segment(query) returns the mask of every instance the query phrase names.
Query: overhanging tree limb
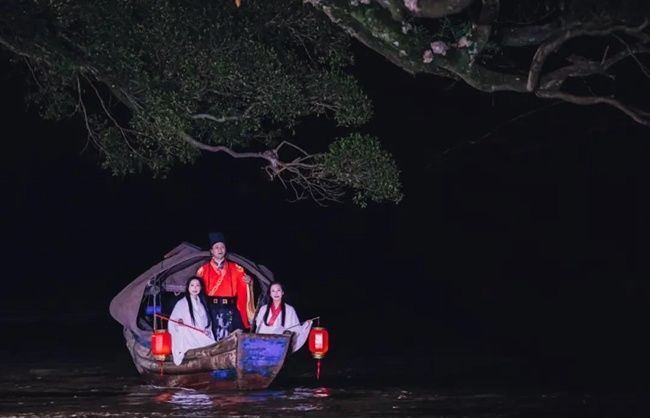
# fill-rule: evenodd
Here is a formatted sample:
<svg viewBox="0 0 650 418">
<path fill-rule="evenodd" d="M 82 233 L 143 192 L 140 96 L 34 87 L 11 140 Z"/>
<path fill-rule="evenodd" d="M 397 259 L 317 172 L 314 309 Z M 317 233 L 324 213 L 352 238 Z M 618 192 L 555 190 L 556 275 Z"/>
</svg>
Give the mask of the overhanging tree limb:
<svg viewBox="0 0 650 418">
<path fill-rule="evenodd" d="M 518 10 L 517 3 L 494 0 L 459 2 L 405 0 L 398 13 L 393 1 L 390 15 L 386 10 L 386 1 L 304 0 L 320 10 L 347 33 L 410 74 L 426 74 L 462 80 L 473 88 L 485 92 L 510 91 L 535 95 L 542 98 L 554 98 L 576 104 L 605 104 L 622 111 L 636 122 L 646 124 L 646 111 L 627 103 L 625 98 L 610 98 L 608 92 L 596 92 L 584 95 L 562 90 L 567 78 L 582 78 L 587 86 L 589 77 L 600 75 L 614 79 L 612 70 L 615 63 L 628 59 L 635 60 L 643 77 L 648 67 L 639 60 L 650 45 L 647 17 L 640 23 L 636 13 L 620 14 L 624 8 L 613 7 L 611 2 L 594 2 L 600 9 L 575 10 L 560 0 L 547 0 L 543 3 L 550 8 L 537 18 L 523 19 L 531 22 L 516 27 L 511 23 L 517 19 L 503 17 L 524 10 L 534 14 L 534 8 L 526 9 L 526 2 Z M 596 59 L 583 58 L 581 62 L 571 61 L 570 41 L 590 42 L 586 38 L 608 41 L 619 34 L 630 37 L 624 52 L 609 43 L 617 58 L 604 65 Z M 521 56 L 528 47 L 537 47 L 529 65 L 521 65 Z M 550 56 L 562 50 L 563 54 L 555 64 L 546 66 Z M 516 60 L 508 58 L 509 47 L 521 48 Z M 421 5 L 440 7 L 436 13 L 423 13 Z M 646 4 L 641 16 L 650 16 L 650 6 Z M 631 6 L 627 10 L 640 11 Z"/>
<path fill-rule="evenodd" d="M 637 122 L 646 126 L 650 126 L 650 113 L 636 108 L 633 106 L 625 104 L 620 101 L 610 97 L 594 96 L 582 96 L 560 91 L 544 91 L 540 90 L 535 93 L 540 97 L 558 99 L 571 103 L 581 105 L 605 104 L 616 108 Z"/>
<path fill-rule="evenodd" d="M 460 13 L 470 6 L 473 0 L 404 0 L 405 7 L 415 16 L 425 18 L 438 18 Z"/>
<path fill-rule="evenodd" d="M 527 90 L 531 92 L 537 88 L 538 82 L 542 72 L 542 68 L 548 57 L 551 53 L 555 52 L 564 44 L 569 40 L 575 38 L 582 36 L 604 36 L 619 32 L 630 34 L 641 33 L 648 25 L 647 18 L 642 24 L 632 27 L 625 25 L 614 25 L 610 22 L 588 24 L 576 23 L 567 28 L 562 30 L 552 39 L 541 44 L 534 55 L 528 75 Z"/>
<path fill-rule="evenodd" d="M 300 147 L 287 141 L 282 141 L 276 148 L 258 152 L 238 152 L 226 146 L 217 146 L 205 144 L 195 139 L 185 132 L 179 131 L 179 136 L 192 146 L 198 149 L 214 153 L 223 152 L 234 158 L 255 158 L 264 160 L 268 163 L 263 168 L 271 180 L 278 180 L 282 185 L 293 193 L 295 200 L 311 199 L 319 205 L 324 205 L 328 202 L 339 202 L 345 193 L 344 189 L 332 174 L 328 174 L 326 167 L 318 161 L 320 156 L 309 154 Z M 280 150 L 286 146 L 299 152 L 299 156 L 289 161 L 280 160 Z"/>
</svg>

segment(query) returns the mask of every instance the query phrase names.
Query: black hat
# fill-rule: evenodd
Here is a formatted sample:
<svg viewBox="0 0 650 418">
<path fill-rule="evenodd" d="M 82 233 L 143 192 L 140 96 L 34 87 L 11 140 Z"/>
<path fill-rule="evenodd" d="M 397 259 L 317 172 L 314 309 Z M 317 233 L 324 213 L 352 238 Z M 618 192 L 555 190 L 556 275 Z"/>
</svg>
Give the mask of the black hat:
<svg viewBox="0 0 650 418">
<path fill-rule="evenodd" d="M 225 238 L 222 232 L 212 232 L 210 233 L 209 234 L 209 248 L 211 249 L 214 244 L 220 242 L 225 244 Z"/>
</svg>

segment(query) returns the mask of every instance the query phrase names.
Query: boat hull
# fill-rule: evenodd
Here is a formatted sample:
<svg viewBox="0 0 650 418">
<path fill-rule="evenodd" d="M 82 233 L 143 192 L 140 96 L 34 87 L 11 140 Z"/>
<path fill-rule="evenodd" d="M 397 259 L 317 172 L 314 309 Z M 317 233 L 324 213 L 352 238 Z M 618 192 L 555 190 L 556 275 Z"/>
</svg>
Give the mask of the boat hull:
<svg viewBox="0 0 650 418">
<path fill-rule="evenodd" d="M 149 348 L 138 342 L 129 330 L 125 328 L 124 332 L 126 343 L 138 371 L 148 383 L 159 386 L 172 387 L 200 388 L 211 390 L 255 390 L 268 388 L 284 364 L 289 349 L 290 335 L 285 335 L 244 333 L 239 329 L 221 341 L 212 345 L 188 351 L 181 365 L 175 365 L 169 356 L 162 362 L 154 359 Z"/>
</svg>

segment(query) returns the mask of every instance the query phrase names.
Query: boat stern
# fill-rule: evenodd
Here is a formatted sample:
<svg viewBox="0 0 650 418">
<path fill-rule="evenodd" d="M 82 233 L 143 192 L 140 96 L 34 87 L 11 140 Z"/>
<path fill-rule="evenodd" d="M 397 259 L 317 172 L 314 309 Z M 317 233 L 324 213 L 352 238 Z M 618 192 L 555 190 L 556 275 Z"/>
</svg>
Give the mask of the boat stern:
<svg viewBox="0 0 650 418">
<path fill-rule="evenodd" d="M 269 386 L 276 376 L 282 367 L 286 358 L 288 352 L 290 341 L 290 335 L 264 334 L 249 334 L 245 333 L 240 336 L 237 352 L 237 375 L 240 389 L 263 389 Z"/>
</svg>

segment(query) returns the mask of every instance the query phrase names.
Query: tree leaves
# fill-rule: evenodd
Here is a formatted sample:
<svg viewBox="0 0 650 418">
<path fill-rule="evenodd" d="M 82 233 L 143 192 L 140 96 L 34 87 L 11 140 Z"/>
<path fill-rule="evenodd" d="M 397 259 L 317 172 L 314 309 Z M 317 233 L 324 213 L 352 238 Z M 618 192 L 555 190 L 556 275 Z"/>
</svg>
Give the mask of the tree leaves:
<svg viewBox="0 0 650 418">
<path fill-rule="evenodd" d="M 353 134 L 339 139 L 330 145 L 329 152 L 322 157 L 324 165 L 329 174 L 354 191 L 353 201 L 364 208 L 370 201 L 376 202 L 389 201 L 399 203 L 403 197 L 399 180 L 399 171 L 391 155 L 382 149 L 378 140 L 370 136 L 359 134 Z"/>
<path fill-rule="evenodd" d="M 196 146 L 204 150 L 222 150 L 221 145 L 237 151 L 259 150 L 259 146 L 273 147 L 294 137 L 297 127 L 306 117 L 323 116 L 344 127 L 357 127 L 368 121 L 372 114 L 371 103 L 358 84 L 345 70 L 352 62 L 348 37 L 317 12 L 293 0 L 264 1 L 250 0 L 239 8 L 232 4 L 200 0 L 177 1 L 169 0 L 149 1 L 99 0 L 89 3 L 64 0 L 19 1 L 1 6 L 0 31 L 21 55 L 28 57 L 37 93 L 30 96 L 48 118 L 62 119 L 76 111 L 81 115 L 89 136 L 103 160 L 102 165 L 116 174 L 121 175 L 147 170 L 156 175 L 166 175 L 175 165 L 189 163 L 200 156 Z M 334 147 L 328 161 L 333 167 L 324 190 L 354 189 L 357 202 L 388 200 L 398 201 L 399 180 L 390 157 L 380 152 L 377 143 L 357 136 Z M 303 177 L 297 184 L 314 185 L 322 179 L 323 171 L 318 165 L 310 165 L 306 171 L 315 177 Z M 378 171 L 384 169 L 384 181 L 392 181 L 393 190 L 370 179 L 382 177 Z M 26 31 L 28 21 L 42 22 Z M 232 152 L 231 155 L 262 156 L 258 154 Z M 282 170 L 283 175 L 304 171 Z M 276 159 L 273 164 L 292 165 Z"/>
</svg>

